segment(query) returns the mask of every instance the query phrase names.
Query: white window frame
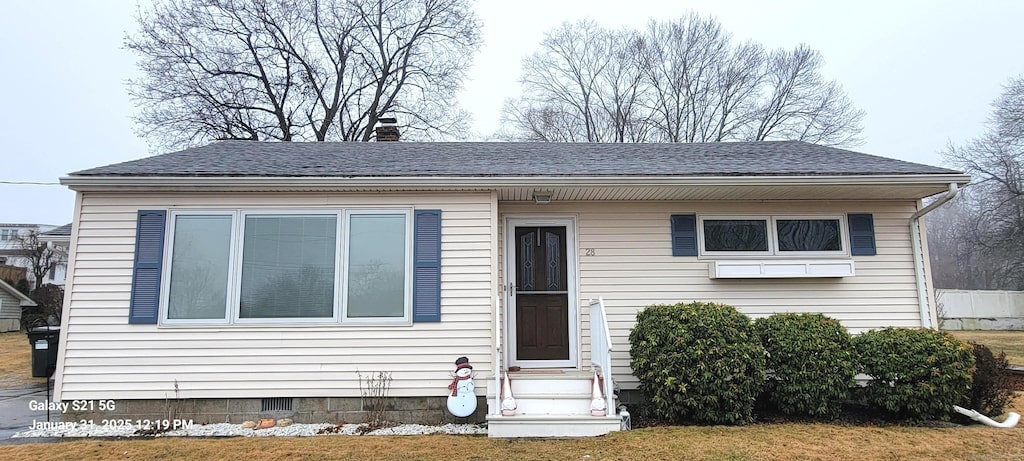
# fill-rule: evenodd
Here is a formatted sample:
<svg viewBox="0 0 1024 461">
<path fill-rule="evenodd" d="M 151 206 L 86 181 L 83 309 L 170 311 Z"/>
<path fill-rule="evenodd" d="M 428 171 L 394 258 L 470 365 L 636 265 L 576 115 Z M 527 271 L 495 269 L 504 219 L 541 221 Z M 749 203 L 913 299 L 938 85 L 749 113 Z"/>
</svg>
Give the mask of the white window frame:
<svg viewBox="0 0 1024 461">
<path fill-rule="evenodd" d="M 409 208 L 350 208 L 343 211 L 343 227 L 346 231 L 343 236 L 343 242 L 344 250 L 340 261 L 341 274 L 337 281 L 341 295 L 341 323 L 356 324 L 412 324 L 413 251 L 414 233 L 413 222 L 413 210 Z M 400 317 L 348 317 L 348 284 L 349 268 L 348 259 L 351 235 L 350 228 L 351 219 L 352 215 L 405 215 L 405 258 L 404 315 Z"/>
<path fill-rule="evenodd" d="M 774 243 L 771 217 L 766 215 L 698 215 L 698 242 L 700 254 L 706 256 L 747 257 L 762 257 L 774 255 Z M 767 251 L 710 251 L 706 250 L 704 224 L 704 220 L 734 220 L 757 221 L 764 221 L 766 226 Z"/>
<path fill-rule="evenodd" d="M 758 258 L 807 258 L 826 257 L 849 256 L 850 248 L 846 215 L 782 214 L 777 215 L 697 215 L 697 225 L 698 241 L 700 256 L 743 259 Z M 777 220 L 838 220 L 840 230 L 840 238 L 842 249 L 838 251 L 779 251 L 777 224 Z M 767 228 L 768 251 L 707 251 L 705 245 L 704 220 L 730 220 L 765 221 Z"/>
<path fill-rule="evenodd" d="M 320 323 L 337 323 L 339 318 L 338 275 L 340 271 L 339 261 L 341 257 L 340 242 L 343 233 L 341 212 L 337 210 L 297 209 L 244 209 L 238 211 L 238 226 L 232 240 L 232 247 L 233 267 L 238 268 L 232 272 L 232 288 L 231 293 L 234 299 L 231 306 L 232 312 L 232 323 L 241 325 L 262 324 L 297 324 Z M 334 216 L 336 220 L 335 245 L 335 253 L 334 257 L 335 273 L 334 293 L 332 299 L 332 317 L 297 317 L 265 318 L 241 318 L 240 313 L 241 284 L 244 252 L 245 221 L 248 216 Z"/>
<path fill-rule="evenodd" d="M 160 300 L 160 325 L 172 327 L 195 327 L 233 325 L 242 326 L 321 325 L 412 325 L 412 307 L 414 224 L 414 207 L 365 207 L 354 206 L 342 208 L 297 208 L 277 209 L 267 208 L 221 209 L 191 208 L 171 209 L 165 233 Z M 241 273 L 244 241 L 244 219 L 250 215 L 335 215 L 337 220 L 335 254 L 335 288 L 332 317 L 298 318 L 240 318 Z M 404 302 L 405 308 L 403 317 L 371 317 L 347 318 L 347 291 L 349 228 L 350 218 L 352 214 L 359 215 L 371 214 L 404 215 L 406 219 L 405 234 L 405 259 L 406 269 Z M 232 219 L 228 268 L 229 274 L 224 319 L 169 319 L 169 292 L 176 221 L 178 216 L 228 216 Z"/>
<path fill-rule="evenodd" d="M 164 254 L 161 273 L 160 316 L 160 324 L 175 325 L 196 325 L 201 324 L 222 325 L 230 323 L 230 312 L 234 303 L 233 280 L 236 247 L 234 240 L 238 230 L 238 210 L 226 210 L 200 209 L 198 210 L 171 210 L 169 220 L 165 230 L 164 247 Z M 232 244 L 229 250 L 227 295 L 225 300 L 224 315 L 221 319 L 169 319 L 170 284 L 174 244 L 177 219 L 180 216 L 218 216 L 231 218 L 231 233 L 229 237 Z"/>
<path fill-rule="evenodd" d="M 826 257 L 849 256 L 849 235 L 846 224 L 847 220 L 845 216 L 833 215 L 773 215 L 771 221 L 771 226 L 770 233 L 773 235 L 772 242 L 775 246 L 774 254 L 778 256 L 809 257 Z M 839 222 L 840 241 L 841 249 L 837 251 L 782 251 L 778 246 L 778 235 L 777 220 L 835 220 Z"/>
</svg>

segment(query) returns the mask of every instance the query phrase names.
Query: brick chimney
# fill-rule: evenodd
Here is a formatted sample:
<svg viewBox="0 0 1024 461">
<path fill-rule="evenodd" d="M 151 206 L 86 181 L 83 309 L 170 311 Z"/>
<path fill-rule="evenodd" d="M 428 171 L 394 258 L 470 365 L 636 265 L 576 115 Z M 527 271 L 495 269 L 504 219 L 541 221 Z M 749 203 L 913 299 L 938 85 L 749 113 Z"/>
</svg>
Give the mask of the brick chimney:
<svg viewBox="0 0 1024 461">
<path fill-rule="evenodd" d="M 376 141 L 381 142 L 399 142 L 400 134 L 397 124 L 397 118 L 379 118 L 380 126 L 375 128 L 376 136 Z"/>
</svg>

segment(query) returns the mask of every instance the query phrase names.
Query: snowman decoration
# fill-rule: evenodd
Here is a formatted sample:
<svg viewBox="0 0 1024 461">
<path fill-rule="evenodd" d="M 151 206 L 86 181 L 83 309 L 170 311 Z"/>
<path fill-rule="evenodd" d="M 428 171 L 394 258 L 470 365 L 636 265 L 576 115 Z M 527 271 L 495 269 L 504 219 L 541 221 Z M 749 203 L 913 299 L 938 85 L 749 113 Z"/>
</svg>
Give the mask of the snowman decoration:
<svg viewBox="0 0 1024 461">
<path fill-rule="evenodd" d="M 459 357 L 455 362 L 456 368 L 453 381 L 447 388 L 451 391 L 447 401 L 447 407 L 451 414 L 457 417 L 466 417 L 472 414 L 476 410 L 477 404 L 477 399 L 474 391 L 475 387 L 473 376 L 472 368 L 467 357 Z"/>
</svg>

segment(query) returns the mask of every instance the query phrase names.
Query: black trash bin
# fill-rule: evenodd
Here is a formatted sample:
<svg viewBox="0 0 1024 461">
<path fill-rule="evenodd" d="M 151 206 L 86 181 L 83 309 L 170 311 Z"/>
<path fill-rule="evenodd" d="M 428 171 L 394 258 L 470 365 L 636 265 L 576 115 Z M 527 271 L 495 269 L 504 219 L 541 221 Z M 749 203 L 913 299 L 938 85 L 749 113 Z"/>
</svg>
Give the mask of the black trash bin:
<svg viewBox="0 0 1024 461">
<path fill-rule="evenodd" d="M 30 328 L 27 333 L 30 344 L 32 348 L 32 377 L 50 377 L 53 373 L 56 366 L 59 342 L 60 326 L 44 326 L 38 327 Z"/>
</svg>

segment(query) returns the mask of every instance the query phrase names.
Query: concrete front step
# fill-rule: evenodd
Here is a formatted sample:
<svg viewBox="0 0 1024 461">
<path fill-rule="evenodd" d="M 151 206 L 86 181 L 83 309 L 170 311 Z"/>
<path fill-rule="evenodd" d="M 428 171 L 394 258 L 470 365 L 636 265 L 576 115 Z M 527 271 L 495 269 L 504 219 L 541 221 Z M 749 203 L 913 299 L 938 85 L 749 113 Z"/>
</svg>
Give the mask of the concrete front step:
<svg viewBox="0 0 1024 461">
<path fill-rule="evenodd" d="M 588 437 L 604 435 L 621 429 L 621 416 L 605 416 L 601 417 L 577 415 L 530 415 L 518 414 L 514 416 L 488 415 L 488 437 L 497 438 L 546 437 Z"/>
<path fill-rule="evenodd" d="M 579 437 L 603 435 L 621 428 L 621 417 L 614 415 L 599 417 L 591 416 L 593 373 L 588 371 L 535 371 L 509 374 L 511 388 L 517 404 L 516 415 L 503 417 L 493 406 L 495 397 L 500 390 L 495 388 L 493 376 L 488 381 L 488 432 L 490 437 L 508 438 L 523 437 Z"/>
<path fill-rule="evenodd" d="M 568 371 L 564 372 L 542 373 L 533 372 L 527 373 L 508 373 L 513 394 L 517 399 L 521 395 L 526 396 L 530 394 L 585 394 L 589 396 L 592 391 L 592 383 L 593 373 L 585 371 Z M 495 390 L 491 388 L 494 382 L 493 375 L 489 380 L 488 396 L 493 396 Z"/>
<path fill-rule="evenodd" d="M 590 415 L 592 400 L 591 393 L 581 394 L 518 394 L 514 394 L 517 405 L 517 414 L 536 415 Z"/>
</svg>

